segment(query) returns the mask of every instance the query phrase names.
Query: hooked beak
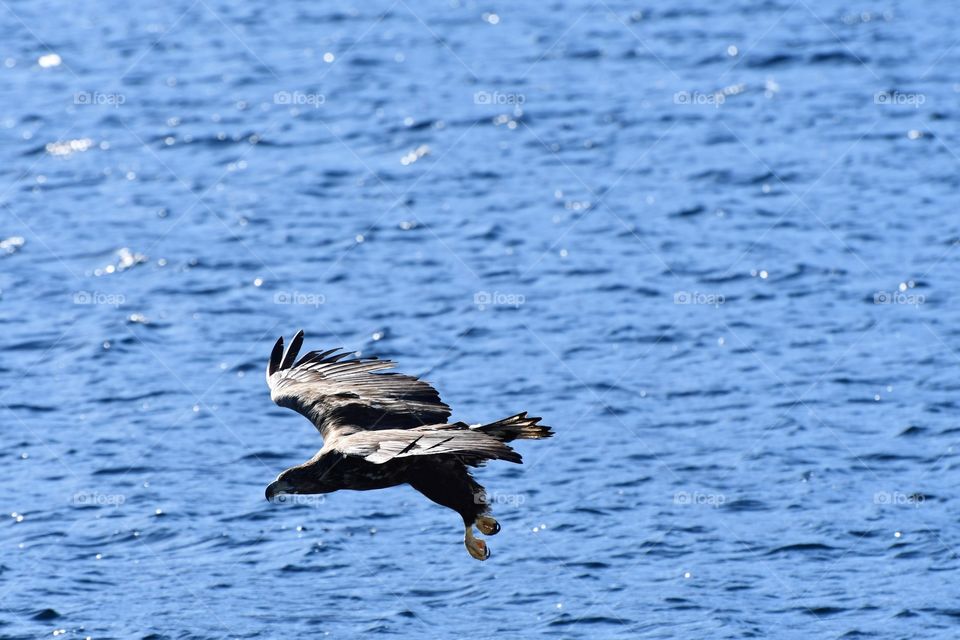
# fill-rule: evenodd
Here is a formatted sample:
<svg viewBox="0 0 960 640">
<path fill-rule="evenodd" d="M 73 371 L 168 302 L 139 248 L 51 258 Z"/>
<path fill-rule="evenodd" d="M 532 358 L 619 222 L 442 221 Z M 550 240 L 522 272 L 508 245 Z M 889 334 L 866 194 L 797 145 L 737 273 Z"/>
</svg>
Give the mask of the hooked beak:
<svg viewBox="0 0 960 640">
<path fill-rule="evenodd" d="M 290 483 L 281 480 L 277 480 L 268 485 L 265 492 L 265 496 L 267 500 L 272 502 L 275 497 L 293 493 L 295 488 Z"/>
</svg>

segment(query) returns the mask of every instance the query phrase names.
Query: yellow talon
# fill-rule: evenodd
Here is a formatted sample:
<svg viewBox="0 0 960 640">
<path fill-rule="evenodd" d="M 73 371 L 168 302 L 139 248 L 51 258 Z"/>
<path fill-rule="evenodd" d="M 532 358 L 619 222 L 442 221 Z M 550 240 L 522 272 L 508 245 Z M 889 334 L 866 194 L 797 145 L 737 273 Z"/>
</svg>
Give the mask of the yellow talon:
<svg viewBox="0 0 960 640">
<path fill-rule="evenodd" d="M 479 516 L 476 520 L 476 526 L 484 535 L 494 535 L 498 533 L 501 528 L 498 522 L 492 516 Z"/>
<path fill-rule="evenodd" d="M 486 544 L 483 540 L 474 537 L 472 530 L 472 526 L 466 526 L 465 533 L 464 543 L 470 555 L 475 559 L 483 561 L 490 557 L 490 551 Z"/>
</svg>

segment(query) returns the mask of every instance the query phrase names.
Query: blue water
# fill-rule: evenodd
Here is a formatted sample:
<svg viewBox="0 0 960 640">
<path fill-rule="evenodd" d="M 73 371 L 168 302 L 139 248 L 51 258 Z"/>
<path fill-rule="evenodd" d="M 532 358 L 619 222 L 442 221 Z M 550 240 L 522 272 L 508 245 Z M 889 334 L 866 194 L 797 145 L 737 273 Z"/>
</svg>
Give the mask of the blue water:
<svg viewBox="0 0 960 640">
<path fill-rule="evenodd" d="M 548 2 L 269 2 L 65 3 L 12 1 L 0 5 L 0 414 L 5 443 L 0 466 L 0 638 L 562 637 L 567 638 L 952 638 L 960 635 L 958 528 L 960 350 L 958 172 L 960 161 L 960 17 L 948 2 Z M 406 488 L 334 495 L 295 505 L 268 505 L 262 491 L 280 470 L 311 457 L 321 441 L 306 419 L 271 404 L 262 374 L 273 341 L 301 328 L 310 348 L 345 348 L 392 359 L 435 384 L 459 420 L 490 421 L 526 409 L 557 430 L 554 440 L 519 443 L 525 466 L 496 463 L 479 472 L 503 526 L 486 564 L 466 555 L 459 517 Z"/>
</svg>

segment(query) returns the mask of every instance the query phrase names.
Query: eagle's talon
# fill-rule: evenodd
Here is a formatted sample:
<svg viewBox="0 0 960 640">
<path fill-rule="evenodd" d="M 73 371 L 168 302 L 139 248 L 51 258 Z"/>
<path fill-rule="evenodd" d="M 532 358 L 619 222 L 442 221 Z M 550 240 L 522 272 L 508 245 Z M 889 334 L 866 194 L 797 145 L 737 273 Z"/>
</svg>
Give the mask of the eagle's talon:
<svg viewBox="0 0 960 640">
<path fill-rule="evenodd" d="M 464 543 L 469 554 L 474 558 L 482 561 L 488 559 L 490 556 L 490 551 L 484 540 L 475 538 L 472 533 L 472 528 L 468 527 L 465 534 Z"/>
<path fill-rule="evenodd" d="M 481 516 L 476 519 L 476 526 L 484 535 L 496 535 L 501 529 L 499 524 L 492 516 Z"/>
</svg>

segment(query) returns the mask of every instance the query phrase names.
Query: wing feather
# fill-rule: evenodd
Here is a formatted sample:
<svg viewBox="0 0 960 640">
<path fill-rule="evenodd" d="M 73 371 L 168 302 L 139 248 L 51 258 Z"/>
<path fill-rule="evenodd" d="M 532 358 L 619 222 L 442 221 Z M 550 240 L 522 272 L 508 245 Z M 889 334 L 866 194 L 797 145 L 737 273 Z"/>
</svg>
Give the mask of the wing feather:
<svg viewBox="0 0 960 640">
<path fill-rule="evenodd" d="M 455 455 L 473 464 L 483 460 L 500 459 L 518 463 L 522 461 L 521 456 L 513 449 L 494 437 L 471 429 L 460 423 L 453 425 L 443 425 L 438 428 L 431 427 L 409 430 L 395 430 L 360 432 L 349 435 L 338 443 L 337 449 L 345 455 L 361 457 L 372 463 L 383 464 L 397 458 L 428 455 Z"/>
<path fill-rule="evenodd" d="M 284 356 L 279 368 L 282 370 L 290 368 L 293 364 L 296 357 L 303 343 L 304 333 L 300 329 L 291 342 Z"/>
<path fill-rule="evenodd" d="M 449 418 L 450 410 L 430 384 L 415 377 L 394 373 L 376 373 L 394 366 L 394 362 L 372 358 L 351 358 L 349 353 L 337 349 L 310 352 L 294 363 L 303 341 L 303 331 L 295 336 L 284 355 L 282 337 L 275 346 L 267 369 L 267 381 L 273 401 L 280 406 L 291 408 L 311 420 L 326 441 L 333 437 L 359 431 L 399 429 L 408 429 L 433 424 L 442 424 Z"/>
</svg>

